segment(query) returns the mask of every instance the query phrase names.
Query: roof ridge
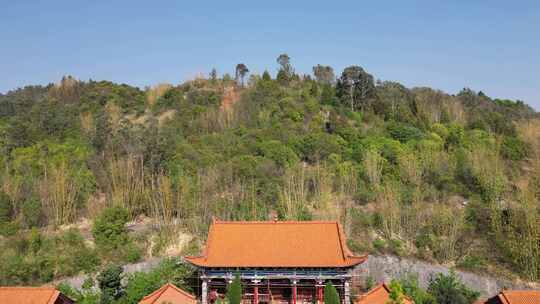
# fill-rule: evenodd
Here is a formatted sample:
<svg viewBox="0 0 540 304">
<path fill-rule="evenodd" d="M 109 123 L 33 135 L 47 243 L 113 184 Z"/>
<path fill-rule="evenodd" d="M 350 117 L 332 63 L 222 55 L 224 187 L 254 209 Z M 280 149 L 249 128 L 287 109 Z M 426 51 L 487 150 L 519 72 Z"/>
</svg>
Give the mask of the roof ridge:
<svg viewBox="0 0 540 304">
<path fill-rule="evenodd" d="M 156 303 L 157 300 L 165 293 L 168 288 L 171 288 L 180 293 L 192 299 L 196 299 L 196 297 L 195 296 L 180 288 L 170 282 L 167 282 L 167 283 L 148 295 L 143 297 L 141 300 L 146 300 L 155 297 L 155 299 L 148 304 Z"/>
<path fill-rule="evenodd" d="M 54 290 L 50 296 L 46 303 L 54 304 L 54 302 L 59 298 L 57 297 L 61 294 L 60 293 L 58 290 L 54 289 Z"/>
<path fill-rule="evenodd" d="M 32 289 L 37 290 L 35 289 L 48 290 L 56 290 L 56 288 L 51 286 L 52 287 L 47 287 L 39 286 L 41 287 L 25 286 L 0 286 L 0 289 Z"/>
<path fill-rule="evenodd" d="M 503 302 L 505 304 L 511 303 L 510 302 L 505 293 L 503 292 L 501 292 L 498 297 L 502 297 L 501 302 Z"/>
<path fill-rule="evenodd" d="M 196 296 L 195 296 L 188 292 L 169 282 L 166 285 L 173 288 L 179 292 L 191 298 L 196 299 Z"/>
<path fill-rule="evenodd" d="M 365 296 L 369 295 L 383 287 L 387 290 L 389 289 L 387 288 L 385 283 L 384 282 L 377 284 L 377 285 L 361 296 Z"/>
<path fill-rule="evenodd" d="M 270 220 L 262 221 L 236 221 L 220 220 L 216 220 L 211 224 L 334 224 L 338 223 L 338 221 L 332 220 L 326 220 L 306 221 L 274 221 Z"/>
<path fill-rule="evenodd" d="M 342 257 L 345 262 L 347 258 L 347 256 L 350 256 L 350 252 L 348 250 L 346 253 L 347 247 L 345 243 L 344 245 L 344 236 L 340 225 L 339 222 L 336 221 L 336 226 L 338 234 L 339 242 L 341 249 Z"/>
<path fill-rule="evenodd" d="M 218 220 L 215 218 L 214 217 L 211 225 L 210 225 L 208 233 L 208 237 L 206 242 L 204 250 L 202 253 L 202 256 L 206 262 L 207 258 L 208 260 L 208 252 L 212 241 L 214 228 L 216 223 L 220 220 Z"/>
<path fill-rule="evenodd" d="M 390 294 L 391 292 L 390 288 L 389 287 L 385 282 L 382 282 L 378 284 L 370 290 L 361 296 L 359 300 L 364 298 L 381 289 L 382 288 L 384 288 L 387 293 Z M 413 302 L 413 300 L 408 296 L 404 294 L 403 293 L 404 298 L 409 301 Z"/>
<path fill-rule="evenodd" d="M 166 285 L 164 285 L 159 288 L 151 293 L 143 297 L 142 300 L 150 298 L 156 295 L 158 295 L 158 296 L 162 294 L 166 288 Z M 152 303 L 154 302 L 153 300 Z"/>
</svg>

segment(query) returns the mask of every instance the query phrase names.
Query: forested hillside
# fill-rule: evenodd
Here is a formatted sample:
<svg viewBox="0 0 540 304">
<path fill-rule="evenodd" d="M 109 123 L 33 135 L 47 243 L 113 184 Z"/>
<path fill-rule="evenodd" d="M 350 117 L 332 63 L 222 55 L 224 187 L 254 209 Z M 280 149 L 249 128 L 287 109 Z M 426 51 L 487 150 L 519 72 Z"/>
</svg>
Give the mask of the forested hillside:
<svg viewBox="0 0 540 304">
<path fill-rule="evenodd" d="M 248 65 L 238 64 L 234 78 L 226 74 L 220 77 L 215 70 L 207 76 L 177 85 L 161 84 L 145 89 L 104 81 L 81 81 L 66 76 L 57 84 L 19 88 L 0 96 L 0 284 L 36 284 L 83 272 L 92 272 L 109 262 L 131 262 L 162 253 L 180 231 L 195 236 L 184 249 L 191 253 L 200 249 L 212 217 L 234 220 L 267 220 L 274 212 L 282 220 L 339 219 L 348 235 L 351 249 L 359 253 L 379 252 L 416 257 L 465 269 L 540 281 L 540 119 L 537 113 L 521 101 L 495 99 L 482 92 L 465 88 L 455 96 L 430 88 L 408 88 L 394 81 L 380 81 L 359 66 L 351 66 L 335 76 L 332 67 L 316 65 L 312 75 L 297 75 L 287 54 L 277 59 L 277 76 L 248 74 Z M 143 233 L 127 232 L 126 222 L 151 217 L 153 228 Z M 88 232 L 77 228 L 84 218 L 92 224 Z"/>
</svg>

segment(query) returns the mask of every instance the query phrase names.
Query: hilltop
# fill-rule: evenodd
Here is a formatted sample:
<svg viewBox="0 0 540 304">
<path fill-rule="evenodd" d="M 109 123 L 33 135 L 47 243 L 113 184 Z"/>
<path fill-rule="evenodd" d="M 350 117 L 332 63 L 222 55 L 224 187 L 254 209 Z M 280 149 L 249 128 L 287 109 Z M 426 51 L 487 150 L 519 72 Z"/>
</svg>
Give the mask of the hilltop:
<svg viewBox="0 0 540 304">
<path fill-rule="evenodd" d="M 279 71 L 274 78 L 267 72 L 247 78 L 247 65 L 237 65 L 236 78 L 215 73 L 177 85 L 161 84 L 144 89 L 105 81 L 80 81 L 68 75 L 57 84 L 29 86 L 0 95 L 0 247 L 0 285 L 41 283 L 84 272 L 92 272 L 108 262 L 126 263 L 164 254 L 178 245 L 174 252 L 197 252 L 203 242 L 208 226 L 214 216 L 224 220 L 268 220 L 274 213 L 282 220 L 338 219 L 346 231 L 351 249 L 359 253 L 386 253 L 413 257 L 462 269 L 536 281 L 540 280 L 540 116 L 522 101 L 494 99 L 485 93 L 467 88 L 454 95 L 430 88 L 408 88 L 397 82 L 379 80 L 359 66 L 352 66 L 335 76 L 332 67 L 316 65 L 312 76 L 296 74 L 287 55 L 278 57 Z M 125 223 L 144 219 L 147 224 L 126 230 Z"/>
</svg>

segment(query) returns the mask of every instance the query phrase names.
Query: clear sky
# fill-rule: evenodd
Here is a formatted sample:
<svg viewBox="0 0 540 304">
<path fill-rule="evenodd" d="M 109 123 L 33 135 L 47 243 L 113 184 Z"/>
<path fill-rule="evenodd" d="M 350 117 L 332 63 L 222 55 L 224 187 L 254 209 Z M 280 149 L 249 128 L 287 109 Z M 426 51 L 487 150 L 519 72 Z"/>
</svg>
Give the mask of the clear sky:
<svg viewBox="0 0 540 304">
<path fill-rule="evenodd" d="M 379 79 L 399 81 L 407 86 L 428 86 L 455 93 L 464 87 L 480 90 L 493 97 L 521 99 L 540 110 L 540 1 L 458 0 L 402 1 L 277 1 L 126 1 L 0 0 L 0 92 L 30 84 L 44 84 L 57 81 L 66 73 L 81 79 L 110 80 L 142 87 L 160 82 L 177 83 L 201 73 L 207 73 L 214 67 L 221 73 L 228 72 L 232 74 L 237 63 L 245 63 L 252 72 L 261 72 L 265 69 L 275 72 L 277 68 L 275 60 L 280 53 L 289 53 L 296 71 L 310 73 L 312 65 L 321 64 L 331 65 L 338 72 L 348 65 L 360 65 Z"/>
</svg>

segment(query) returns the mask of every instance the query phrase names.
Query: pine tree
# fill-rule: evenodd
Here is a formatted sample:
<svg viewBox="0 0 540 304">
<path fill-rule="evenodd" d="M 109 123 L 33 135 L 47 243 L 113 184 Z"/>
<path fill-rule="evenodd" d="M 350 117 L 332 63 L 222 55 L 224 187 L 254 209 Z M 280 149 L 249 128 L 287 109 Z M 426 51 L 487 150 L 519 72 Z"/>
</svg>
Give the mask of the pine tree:
<svg viewBox="0 0 540 304">
<path fill-rule="evenodd" d="M 240 304 L 242 296 L 242 289 L 241 282 L 239 274 L 236 274 L 234 279 L 232 283 L 228 286 L 227 296 L 228 302 L 230 304 Z"/>
<path fill-rule="evenodd" d="M 103 271 L 98 275 L 97 279 L 99 288 L 101 291 L 101 297 L 100 304 L 106 304 L 111 303 L 115 300 L 119 299 L 124 293 L 124 291 L 121 283 L 123 271 L 122 267 L 117 265 L 110 265 Z"/>
<path fill-rule="evenodd" d="M 327 282 L 324 289 L 324 303 L 327 304 L 340 304 L 340 299 L 338 293 L 336 289 L 332 284 L 331 282 Z"/>
</svg>

